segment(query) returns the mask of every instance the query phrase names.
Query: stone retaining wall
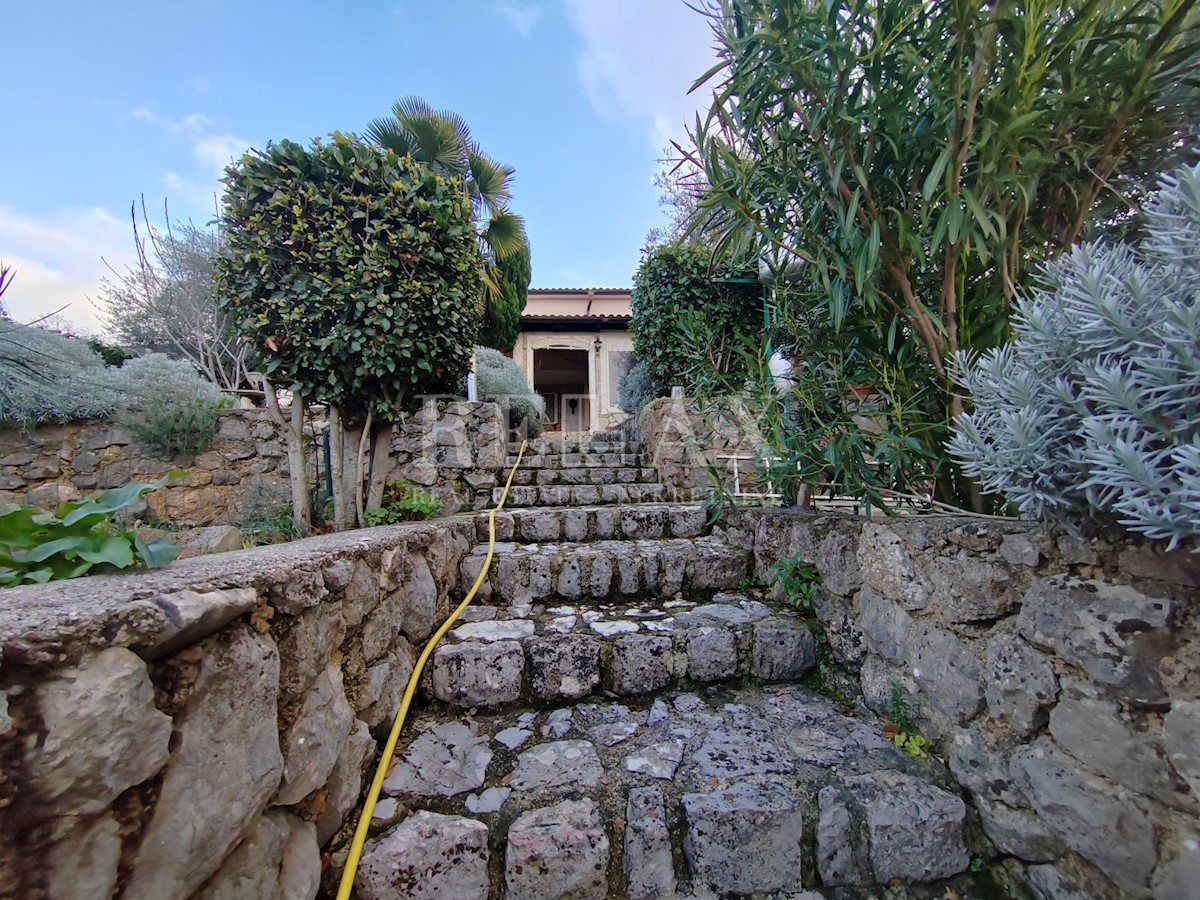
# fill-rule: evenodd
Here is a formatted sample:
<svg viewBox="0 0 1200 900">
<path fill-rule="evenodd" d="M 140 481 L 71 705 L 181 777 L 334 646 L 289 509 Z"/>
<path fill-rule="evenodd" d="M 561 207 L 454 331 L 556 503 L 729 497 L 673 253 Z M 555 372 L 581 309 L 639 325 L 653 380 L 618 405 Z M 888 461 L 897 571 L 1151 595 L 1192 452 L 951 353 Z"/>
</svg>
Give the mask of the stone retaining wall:
<svg viewBox="0 0 1200 900">
<path fill-rule="evenodd" d="M 153 572 L 7 589 L 0 609 L 0 898 L 68 898 L 313 897 L 321 874 L 320 848 L 330 842 L 359 803 L 362 781 L 377 752 L 371 729 L 389 727 L 420 644 L 447 615 L 461 559 L 474 538 L 475 522 L 461 519 L 381 528 L 183 561 Z"/>
<path fill-rule="evenodd" d="M 146 498 L 149 514 L 164 522 L 193 525 L 238 524 L 257 514 L 272 512 L 290 503 L 287 451 L 266 410 L 227 410 L 220 412 L 211 450 L 193 457 L 162 460 L 149 456 L 122 426 L 106 420 L 41 425 L 29 432 L 11 428 L 0 431 L 0 502 L 24 503 L 50 509 L 99 490 L 156 480 L 172 469 L 184 469 L 188 475 Z"/>
<path fill-rule="evenodd" d="M 925 735 L 944 740 L 952 772 L 974 801 L 985 831 L 1011 866 L 1022 866 L 1036 892 L 1045 897 L 1180 897 L 1193 895 L 1200 878 L 1200 644 L 1196 604 L 1200 582 L 1200 557 L 1182 550 L 1167 555 L 1148 543 L 1114 544 L 1057 536 L 1029 523 L 963 518 L 901 518 L 887 521 L 776 510 L 738 513 L 727 525 L 731 538 L 754 547 L 759 578 L 782 556 L 797 556 L 817 564 L 823 589 L 815 605 L 836 661 L 859 672 L 866 704 L 887 716 L 903 698 Z"/>
<path fill-rule="evenodd" d="M 508 439 L 507 411 L 495 402 L 450 400 L 437 403 L 428 403 L 418 411 L 402 417 L 394 426 L 392 448 L 394 459 L 392 478 L 403 478 L 427 489 L 442 504 L 441 515 L 449 515 L 464 509 L 489 509 L 492 490 L 497 484 L 505 462 Z"/>
<path fill-rule="evenodd" d="M 196 456 L 162 460 L 149 456 L 123 427 L 107 420 L 44 425 L 26 433 L 19 429 L 0 430 L 0 502 L 24 503 L 50 509 L 99 490 L 155 480 L 172 469 L 183 469 L 187 476 L 146 497 L 147 514 L 162 522 L 180 525 L 237 524 L 290 507 L 289 470 L 285 443 L 266 410 L 227 410 L 220 412 L 211 450 Z M 429 490 L 442 504 L 441 515 L 486 507 L 506 455 L 506 412 L 495 403 L 440 400 L 402 417 L 394 424 L 392 478 L 405 478 Z M 310 485 L 319 476 L 310 448 Z"/>
<path fill-rule="evenodd" d="M 649 449 L 652 464 L 658 469 L 660 480 L 670 488 L 674 500 L 689 500 L 706 496 L 712 492 L 711 470 L 723 473 L 732 487 L 732 463 L 719 457 L 738 455 L 759 458 L 762 449 L 745 433 L 743 417 L 737 415 L 735 405 L 731 404 L 726 408 L 713 408 L 701 414 L 694 401 L 664 398 L 653 401 L 637 415 L 636 430 Z M 739 463 L 743 491 L 750 490 L 754 483 L 754 462 L 743 461 Z"/>
</svg>

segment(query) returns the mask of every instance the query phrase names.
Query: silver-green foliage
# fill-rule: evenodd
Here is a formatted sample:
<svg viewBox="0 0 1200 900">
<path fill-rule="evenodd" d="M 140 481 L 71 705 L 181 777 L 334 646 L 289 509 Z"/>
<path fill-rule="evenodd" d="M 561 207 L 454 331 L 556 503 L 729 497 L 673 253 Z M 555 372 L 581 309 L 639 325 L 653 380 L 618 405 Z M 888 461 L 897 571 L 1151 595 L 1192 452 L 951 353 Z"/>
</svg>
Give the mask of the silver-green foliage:
<svg viewBox="0 0 1200 900">
<path fill-rule="evenodd" d="M 0 355 L 0 420 L 27 425 L 45 422 L 105 417 L 116 409 L 118 396 L 111 388 L 106 367 L 101 357 L 82 340 L 38 327 L 5 322 L 0 338 L 3 351 Z"/>
<path fill-rule="evenodd" d="M 1070 523 L 1085 518 L 1100 523 L 1113 521 L 1173 546 L 1200 535 L 1200 166 L 1186 167 L 1163 179 L 1158 197 L 1146 210 L 1146 235 L 1138 248 L 1097 243 L 1080 246 L 1044 271 L 1042 285 L 1019 300 L 1014 342 L 973 359 L 958 356 L 958 380 L 974 396 L 974 412 L 961 418 L 950 448 L 968 473 L 1033 516 Z"/>
<path fill-rule="evenodd" d="M 478 396 L 485 400 L 494 400 L 507 403 L 510 411 L 517 420 L 527 422 L 536 433 L 540 433 L 545 417 L 545 399 L 533 390 L 520 367 L 511 359 L 498 351 L 477 345 L 474 349 L 476 365 L 476 380 Z"/>
</svg>

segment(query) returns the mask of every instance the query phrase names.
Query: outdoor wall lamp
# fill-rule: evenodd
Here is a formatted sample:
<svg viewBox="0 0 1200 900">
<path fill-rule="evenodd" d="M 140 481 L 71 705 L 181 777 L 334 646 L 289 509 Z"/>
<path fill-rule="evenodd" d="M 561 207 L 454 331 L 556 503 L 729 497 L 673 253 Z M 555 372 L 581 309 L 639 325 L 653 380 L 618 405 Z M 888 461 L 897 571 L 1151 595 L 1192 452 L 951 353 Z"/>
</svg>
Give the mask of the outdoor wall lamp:
<svg viewBox="0 0 1200 900">
<path fill-rule="evenodd" d="M 600 355 L 603 344 L 601 338 L 597 335 L 594 341 L 593 345 L 595 349 L 596 354 Z"/>
</svg>

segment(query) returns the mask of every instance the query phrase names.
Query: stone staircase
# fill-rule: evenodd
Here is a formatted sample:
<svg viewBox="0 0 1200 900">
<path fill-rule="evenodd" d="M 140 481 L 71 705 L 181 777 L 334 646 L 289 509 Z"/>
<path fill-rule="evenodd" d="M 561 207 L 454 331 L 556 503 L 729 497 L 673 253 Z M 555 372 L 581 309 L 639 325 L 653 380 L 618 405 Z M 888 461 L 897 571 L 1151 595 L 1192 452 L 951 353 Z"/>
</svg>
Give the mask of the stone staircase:
<svg viewBox="0 0 1200 900">
<path fill-rule="evenodd" d="M 506 506 L 510 508 L 610 504 L 650 503 L 668 500 L 668 488 L 658 481 L 658 474 L 649 461 L 640 443 L 617 438 L 602 433 L 538 438 L 529 443 L 520 468 L 515 475 Z M 506 459 L 506 471 L 518 461 L 515 453 Z M 493 491 L 493 503 L 498 502 L 503 488 Z"/>
<path fill-rule="evenodd" d="M 421 686 L 427 705 L 408 725 L 386 781 L 357 880 L 356 896 L 368 900 L 399 897 L 510 898 L 514 900 L 760 896 L 796 898 L 878 896 L 888 884 L 925 885 L 915 896 L 941 896 L 969 866 L 963 831 L 967 810 L 943 765 L 899 752 L 864 706 L 821 695 L 802 682 L 817 666 L 818 643 L 806 619 L 746 589 L 750 550 L 730 544 L 696 505 L 556 502 L 537 493 L 537 505 L 498 514 L 495 559 L 480 594 L 436 651 Z M 524 480 L 564 474 L 635 472 L 642 481 L 528 485 L 537 492 L 656 484 L 634 445 L 589 436 L 554 446 L 538 442 L 517 473 Z M 475 520 L 480 545 L 461 563 L 461 591 L 475 580 L 486 552 L 487 515 Z"/>
</svg>

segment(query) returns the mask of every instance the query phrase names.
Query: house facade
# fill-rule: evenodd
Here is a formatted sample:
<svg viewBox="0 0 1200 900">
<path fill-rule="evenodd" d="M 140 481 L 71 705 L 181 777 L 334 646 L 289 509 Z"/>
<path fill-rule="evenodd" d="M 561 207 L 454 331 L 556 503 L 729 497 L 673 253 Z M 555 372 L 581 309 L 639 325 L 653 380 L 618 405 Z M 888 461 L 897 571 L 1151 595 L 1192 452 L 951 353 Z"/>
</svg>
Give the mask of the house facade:
<svg viewBox="0 0 1200 900">
<path fill-rule="evenodd" d="M 618 288 L 530 288 L 513 357 L 537 392 L 546 399 L 547 431 L 567 433 L 611 428 L 628 417 L 618 406 L 620 377 L 632 366 L 633 348 L 628 328 L 631 315 L 631 290 Z"/>
</svg>

